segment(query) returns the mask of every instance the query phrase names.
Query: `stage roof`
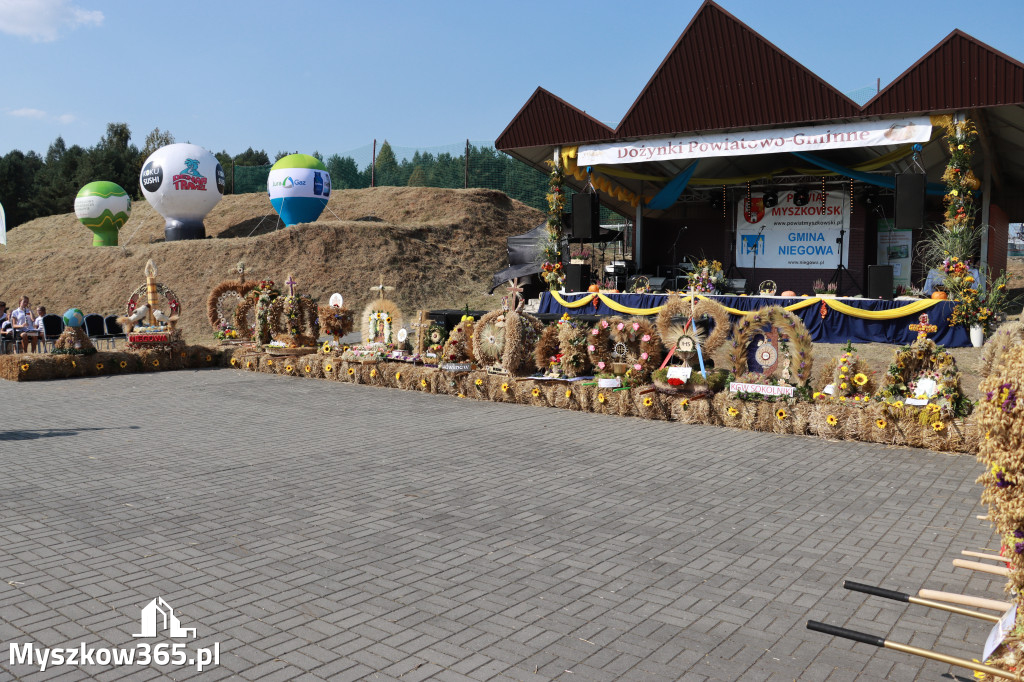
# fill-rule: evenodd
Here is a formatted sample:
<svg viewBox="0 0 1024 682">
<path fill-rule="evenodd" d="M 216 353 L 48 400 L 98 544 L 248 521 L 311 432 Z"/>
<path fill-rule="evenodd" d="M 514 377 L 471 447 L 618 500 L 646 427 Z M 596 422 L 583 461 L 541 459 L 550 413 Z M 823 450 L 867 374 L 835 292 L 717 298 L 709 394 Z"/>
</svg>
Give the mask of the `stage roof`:
<svg viewBox="0 0 1024 682">
<path fill-rule="evenodd" d="M 495 147 L 547 173 L 555 148 L 680 136 L 856 122 L 919 115 L 939 116 L 960 113 L 974 121 L 980 131 L 974 173 L 982 179 L 986 157 L 992 164 L 992 202 L 1003 208 L 1013 222 L 1024 221 L 1024 64 L 956 29 L 862 107 L 861 107 L 711 0 L 705 1 L 614 130 L 542 88 L 538 88 L 497 139 Z M 688 191 L 721 191 L 721 185 L 735 186 L 752 178 L 753 185 L 799 183 L 822 174 L 819 168 L 789 154 L 760 154 L 700 158 Z M 631 201 L 641 195 L 651 197 L 692 162 L 684 159 L 648 161 L 597 167 L 594 178 L 601 178 L 601 202 L 627 217 L 636 213 Z M 829 164 L 887 174 L 914 170 L 909 144 L 827 150 L 817 154 Z M 930 142 L 925 143 L 920 159 L 931 182 L 939 182 L 948 157 L 939 126 L 935 128 Z M 579 190 L 586 183 L 567 173 L 567 184 Z M 645 209 L 645 215 L 658 216 L 660 211 Z"/>
</svg>

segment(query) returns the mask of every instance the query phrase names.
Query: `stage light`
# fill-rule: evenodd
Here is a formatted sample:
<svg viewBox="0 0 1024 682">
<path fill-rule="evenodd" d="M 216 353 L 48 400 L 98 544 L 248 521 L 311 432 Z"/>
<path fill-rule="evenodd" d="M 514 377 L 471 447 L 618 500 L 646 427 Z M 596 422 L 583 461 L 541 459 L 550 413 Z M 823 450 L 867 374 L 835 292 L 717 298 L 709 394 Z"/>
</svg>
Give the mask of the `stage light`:
<svg viewBox="0 0 1024 682">
<path fill-rule="evenodd" d="M 709 200 L 710 206 L 715 210 L 721 210 L 723 206 L 723 202 L 722 198 L 716 194 L 711 196 Z"/>
<path fill-rule="evenodd" d="M 809 191 L 804 188 L 800 188 L 794 192 L 793 199 L 794 205 L 799 207 L 807 205 L 809 201 Z"/>
<path fill-rule="evenodd" d="M 778 202 L 778 193 L 774 190 L 768 190 L 763 193 L 763 206 L 766 208 L 771 208 L 777 206 Z"/>
</svg>

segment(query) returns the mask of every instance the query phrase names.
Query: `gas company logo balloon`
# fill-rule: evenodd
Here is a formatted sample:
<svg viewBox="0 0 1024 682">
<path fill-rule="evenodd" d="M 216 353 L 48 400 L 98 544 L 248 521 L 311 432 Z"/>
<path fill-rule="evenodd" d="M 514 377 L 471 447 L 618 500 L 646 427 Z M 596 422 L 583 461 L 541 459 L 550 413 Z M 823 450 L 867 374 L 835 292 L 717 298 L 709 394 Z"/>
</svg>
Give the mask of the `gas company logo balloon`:
<svg viewBox="0 0 1024 682">
<path fill-rule="evenodd" d="M 331 189 L 330 175 L 322 162 L 312 156 L 303 154 L 294 154 L 282 158 L 271 168 L 267 184 L 269 197 L 272 205 L 287 226 L 315 221 L 319 216 L 328 202 Z"/>
</svg>

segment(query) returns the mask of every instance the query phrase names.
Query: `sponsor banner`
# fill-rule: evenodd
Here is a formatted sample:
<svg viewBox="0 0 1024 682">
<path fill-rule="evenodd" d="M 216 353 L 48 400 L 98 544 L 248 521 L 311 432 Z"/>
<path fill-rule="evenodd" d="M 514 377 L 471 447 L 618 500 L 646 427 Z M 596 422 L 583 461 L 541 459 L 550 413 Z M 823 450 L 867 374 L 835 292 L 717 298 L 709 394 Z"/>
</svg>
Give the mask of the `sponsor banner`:
<svg viewBox="0 0 1024 682">
<path fill-rule="evenodd" d="M 331 188 L 330 174 L 325 171 L 316 169 L 296 168 L 279 168 L 270 170 L 267 183 L 269 196 L 271 200 L 283 198 L 317 198 L 326 201 L 330 194 Z"/>
<path fill-rule="evenodd" d="M 752 392 L 768 396 L 792 396 L 796 393 L 793 386 L 776 385 L 754 384 L 748 383 L 730 382 L 730 392 Z"/>
<path fill-rule="evenodd" d="M 818 150 L 893 145 L 929 141 L 931 136 L 931 122 L 927 116 L 841 123 L 762 130 L 706 134 L 688 134 L 673 137 L 578 146 L 578 166 L 643 162 L 648 161 L 794 152 L 809 152 Z"/>
<path fill-rule="evenodd" d="M 751 196 L 749 211 L 745 197 L 737 203 L 736 266 L 742 267 L 797 269 L 833 269 L 839 265 L 839 241 L 841 229 L 846 231 L 843 247 L 843 264 L 849 264 L 849 221 L 848 192 L 840 190 L 827 192 L 823 211 L 820 191 L 809 191 L 807 204 L 799 207 L 794 202 L 794 191 L 778 193 L 778 205 L 765 209 L 762 196 Z"/>
<path fill-rule="evenodd" d="M 883 265 L 893 265 L 893 272 L 894 286 L 902 285 L 908 288 L 911 284 L 910 277 L 913 243 L 913 234 L 911 230 L 893 230 L 893 220 L 886 219 L 878 221 L 878 232 L 877 263 Z"/>
</svg>

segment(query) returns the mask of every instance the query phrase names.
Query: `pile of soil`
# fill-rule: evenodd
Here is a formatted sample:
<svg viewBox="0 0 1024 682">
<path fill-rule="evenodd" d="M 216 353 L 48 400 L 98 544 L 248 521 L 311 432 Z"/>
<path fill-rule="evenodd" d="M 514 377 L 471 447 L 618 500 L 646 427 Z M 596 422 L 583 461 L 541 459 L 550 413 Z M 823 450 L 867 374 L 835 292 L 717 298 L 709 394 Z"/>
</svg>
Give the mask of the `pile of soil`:
<svg viewBox="0 0 1024 682">
<path fill-rule="evenodd" d="M 122 314 L 129 293 L 145 282 L 144 265 L 151 257 L 158 268 L 157 279 L 173 290 L 183 304 L 180 326 L 188 343 L 210 342 L 212 333 L 206 318 L 206 299 L 214 286 L 225 279 L 236 279 L 236 263 L 244 261 L 248 279 L 271 279 L 280 284 L 291 274 L 298 283 L 296 290 L 325 302 L 332 292 L 342 292 L 347 306 L 359 312 L 373 295 L 369 288 L 381 281 L 396 288 L 386 294 L 406 311 L 436 308 L 493 308 L 500 304 L 499 296 L 487 296 L 492 274 L 507 266 L 506 237 L 530 230 L 544 221 L 546 215 L 495 190 L 383 187 L 335 191 L 317 222 L 284 228 L 264 193 L 226 196 L 205 219 L 207 240 L 164 242 L 164 220 L 148 203 L 138 201 L 120 235 L 121 247 L 91 247 L 93 233 L 80 224 L 73 213 L 51 216 L 20 225 L 8 233 L 8 247 L 0 252 L 0 298 L 13 307 L 23 293 L 55 314 L 75 306 L 87 313 Z"/>
</svg>

